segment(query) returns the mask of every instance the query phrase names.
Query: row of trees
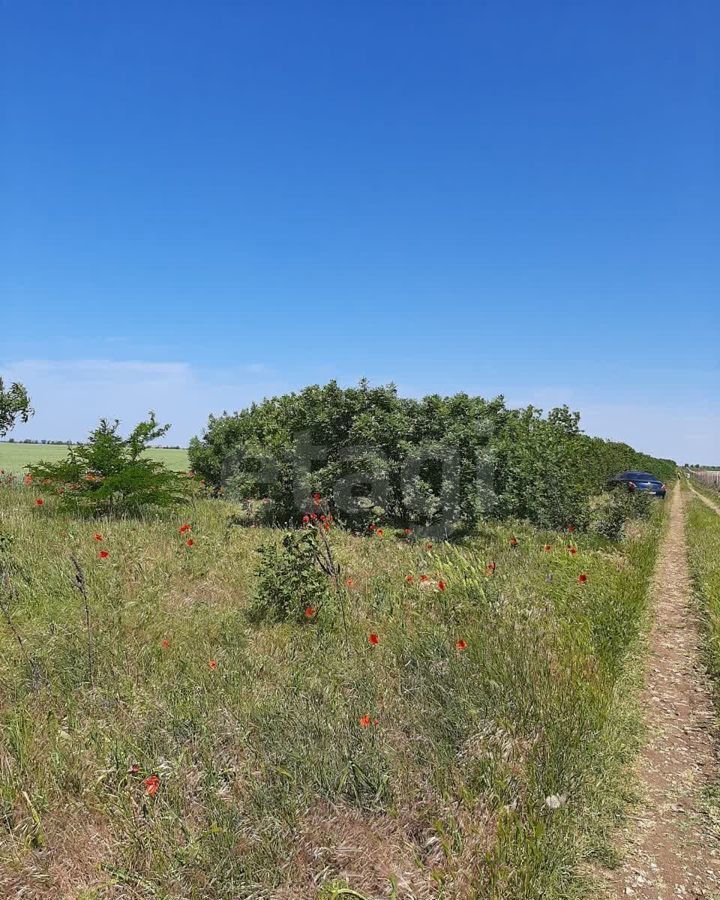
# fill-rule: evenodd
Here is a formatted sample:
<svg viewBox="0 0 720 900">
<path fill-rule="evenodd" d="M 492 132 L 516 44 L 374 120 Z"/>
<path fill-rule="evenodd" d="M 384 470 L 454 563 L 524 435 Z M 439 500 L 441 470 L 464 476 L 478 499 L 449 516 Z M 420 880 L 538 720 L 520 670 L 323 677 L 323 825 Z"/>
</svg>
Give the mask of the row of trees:
<svg viewBox="0 0 720 900">
<path fill-rule="evenodd" d="M 490 401 L 460 393 L 451 397 L 429 396 L 419 400 L 400 398 L 394 385 L 372 388 L 365 382 L 347 390 L 332 382 L 257 403 L 237 414 L 211 417 L 205 435 L 190 442 L 191 468 L 209 484 L 235 498 L 265 498 L 268 515 L 279 524 L 294 520 L 306 498 L 318 492 L 348 523 L 362 524 L 382 513 L 390 522 L 408 527 L 421 526 L 449 533 L 473 527 L 484 518 L 522 517 L 544 527 L 583 526 L 588 519 L 590 498 L 601 491 L 612 474 L 627 469 L 648 470 L 667 481 L 675 476 L 676 462 L 643 455 L 625 444 L 590 437 L 580 432 L 579 415 L 562 406 L 544 415 L 538 408 L 508 409 L 502 397 Z"/>
<path fill-rule="evenodd" d="M 323 508 L 352 526 L 365 527 L 376 519 L 411 528 L 421 527 L 443 536 L 473 527 L 486 518 L 522 518 L 544 527 L 585 526 L 590 515 L 591 499 L 603 489 L 612 474 L 627 469 L 649 470 L 666 481 L 674 478 L 676 462 L 644 455 L 625 444 L 589 437 L 580 431 L 578 414 L 563 406 L 544 415 L 538 408 L 508 409 L 502 397 L 490 401 L 460 393 L 451 397 L 431 396 L 418 400 L 399 397 L 394 385 L 371 388 L 364 380 L 358 387 L 343 389 L 334 382 L 267 400 L 234 415 L 211 417 L 205 435 L 190 442 L 191 468 L 210 486 L 237 500 L 261 501 L 264 519 L 280 524 L 297 521 L 297 516 L 310 513 L 322 497 Z M 86 444 L 70 449 L 66 460 L 31 467 L 31 474 L 62 495 L 62 502 L 79 510 L 135 509 L 147 504 L 166 505 L 187 496 L 188 484 L 144 455 L 145 448 L 168 432 L 152 415 L 124 440 L 118 433 L 118 423 L 101 422 Z M 0 380 L 0 436 L 33 413 L 26 390 L 16 383 L 6 389 Z"/>
</svg>

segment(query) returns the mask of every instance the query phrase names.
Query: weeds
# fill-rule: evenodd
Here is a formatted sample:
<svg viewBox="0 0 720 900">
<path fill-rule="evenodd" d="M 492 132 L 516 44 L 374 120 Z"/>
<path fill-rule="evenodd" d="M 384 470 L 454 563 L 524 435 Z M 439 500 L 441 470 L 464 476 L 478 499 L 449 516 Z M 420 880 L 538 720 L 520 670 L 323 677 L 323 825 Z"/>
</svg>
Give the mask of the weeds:
<svg viewBox="0 0 720 900">
<path fill-rule="evenodd" d="M 456 547 L 432 545 L 387 528 L 363 537 L 311 528 L 290 533 L 287 547 L 269 529 L 227 529 L 232 506 L 207 500 L 141 520 L 78 520 L 48 504 L 36 508 L 31 489 L 10 486 L 0 489 L 3 534 L 12 535 L 12 557 L 24 576 L 16 579 L 11 618 L 29 655 L 43 667 L 43 689 L 36 688 L 20 644 L 8 628 L 0 636 L 0 822 L 0 894 L 59 897 L 62 885 L 103 899 L 181 897 L 193 900 L 335 896 L 418 898 L 567 898 L 584 890 L 577 866 L 606 853 L 604 839 L 621 806 L 621 766 L 629 751 L 629 721 L 621 689 L 643 614 L 662 508 L 626 542 L 614 545 L 597 535 L 538 532 L 520 523 L 488 526 Z M 260 596 L 269 613 L 259 622 L 248 615 Z M 84 590 L 66 576 L 74 557 Z M 338 591 L 347 611 L 343 630 Z"/>
</svg>

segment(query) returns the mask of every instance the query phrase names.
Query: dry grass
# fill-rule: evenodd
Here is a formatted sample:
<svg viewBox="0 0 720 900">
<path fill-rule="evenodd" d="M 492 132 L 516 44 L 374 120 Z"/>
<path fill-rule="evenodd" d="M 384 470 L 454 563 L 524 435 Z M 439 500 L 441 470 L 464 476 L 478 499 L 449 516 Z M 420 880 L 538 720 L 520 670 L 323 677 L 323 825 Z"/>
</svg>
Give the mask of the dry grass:
<svg viewBox="0 0 720 900">
<path fill-rule="evenodd" d="M 245 614 L 256 588 L 257 547 L 278 535 L 260 528 L 227 528 L 228 504 L 202 500 L 176 514 L 142 521 L 89 522 L 64 518 L 49 503 L 38 508 L 29 489 L 2 487 L 0 491 L 0 526 L 8 585 L 3 596 L 13 624 L 0 630 L 0 868 L 3 897 L 154 898 L 193 900 L 338 897 L 341 883 L 370 898 L 572 897 L 586 890 L 577 867 L 602 852 L 604 837 L 622 806 L 620 768 L 628 750 L 628 726 L 617 691 L 642 618 L 659 528 L 658 517 L 619 549 L 593 536 L 577 536 L 577 555 L 567 553 L 568 535 L 539 533 L 521 525 L 488 527 L 458 548 L 409 543 L 397 534 L 361 539 L 336 530 L 330 535 L 334 550 L 352 584 L 345 597 L 349 618 L 347 641 L 336 615 L 303 625 L 253 626 Z M 92 680 L 83 599 L 74 585 L 70 555 L 77 556 L 88 583 Z M 447 582 L 447 591 L 420 588 L 421 574 Z M 158 773 L 159 793 L 149 797 L 142 780 Z M 195 545 L 188 549 L 177 529 L 189 521 Z M 367 643 L 371 631 L 381 636 L 376 648 Z M 489 560 L 497 562 L 496 575 L 485 575 Z M 521 543 L 514 551 L 508 544 L 513 531 Z M 364 714 L 379 724 L 361 727 Z M 545 799 L 563 796 L 557 809 Z"/>
</svg>

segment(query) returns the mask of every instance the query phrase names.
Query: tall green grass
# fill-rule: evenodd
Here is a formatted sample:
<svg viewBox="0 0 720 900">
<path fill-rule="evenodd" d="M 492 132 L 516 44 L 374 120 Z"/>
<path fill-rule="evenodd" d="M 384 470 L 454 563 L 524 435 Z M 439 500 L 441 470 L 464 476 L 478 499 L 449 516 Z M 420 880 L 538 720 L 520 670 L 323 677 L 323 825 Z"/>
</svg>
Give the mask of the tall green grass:
<svg viewBox="0 0 720 900">
<path fill-rule="evenodd" d="M 706 652 L 706 663 L 718 689 L 720 689 L 720 516 L 691 493 L 687 516 L 689 547 L 689 558 L 696 595 L 704 626 L 704 633 Z M 693 487 L 705 495 L 717 505 L 720 501 L 720 495 L 695 483 Z M 716 693 L 716 700 L 720 701 L 720 694 Z"/>
<path fill-rule="evenodd" d="M 49 502 L 37 507 L 33 489 L 0 487 L 4 617 L 0 630 L 0 896 L 69 895 L 86 898 L 263 898 L 335 896 L 343 883 L 369 897 L 567 898 L 588 893 L 591 864 L 610 859 L 607 839 L 623 809 L 623 766 L 633 748 L 635 719 L 627 691 L 662 521 L 662 507 L 620 547 L 593 536 L 539 532 L 521 524 L 487 527 L 458 547 L 410 543 L 398 532 L 358 539 L 337 529 L 329 535 L 342 575 L 347 633 L 333 616 L 300 624 L 254 625 L 245 614 L 256 590 L 257 548 L 279 536 L 268 529 L 228 527 L 229 504 L 201 500 L 179 513 L 139 521 L 85 522 L 60 515 Z M 159 775 L 158 795 L 149 796 L 144 778 Z M 79 564 L 86 592 L 79 591 L 72 556 Z M 193 547 L 178 528 L 191 523 Z"/>
</svg>

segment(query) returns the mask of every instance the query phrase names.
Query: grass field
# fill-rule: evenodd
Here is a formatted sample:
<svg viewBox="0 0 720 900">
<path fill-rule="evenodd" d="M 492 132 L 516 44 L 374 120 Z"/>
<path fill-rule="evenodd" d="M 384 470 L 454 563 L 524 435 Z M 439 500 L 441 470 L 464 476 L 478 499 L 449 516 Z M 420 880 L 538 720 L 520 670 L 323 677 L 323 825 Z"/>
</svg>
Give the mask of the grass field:
<svg viewBox="0 0 720 900">
<path fill-rule="evenodd" d="M 636 720 L 627 688 L 662 521 L 663 505 L 620 546 L 595 536 L 538 532 L 520 524 L 487 527 L 460 546 L 428 546 L 393 532 L 359 538 L 334 528 L 328 537 L 344 572 L 334 600 L 301 624 L 256 625 L 246 614 L 257 589 L 257 547 L 279 539 L 270 529 L 227 527 L 233 506 L 201 499 L 181 511 L 139 521 L 80 521 L 59 514 L 51 499 L 37 507 L 33 488 L 0 486 L 0 564 L 3 576 L 0 646 L 0 895 L 39 898 L 174 898 L 211 900 L 249 898 L 567 898 L 587 895 L 591 867 L 612 857 L 607 841 L 623 808 L 626 762 Z M 84 593 L 77 588 L 73 555 L 82 569 Z"/>
<path fill-rule="evenodd" d="M 703 620 L 706 652 L 706 663 L 716 685 L 716 700 L 720 706 L 720 516 L 691 494 L 688 515 L 689 558 L 693 576 L 694 586 Z M 717 505 L 720 505 L 720 494 L 716 491 L 698 484 L 694 481 L 693 486 Z"/>
<path fill-rule="evenodd" d="M 67 455 L 67 445 L 43 445 L 0 442 L 0 468 L 6 472 L 15 473 L 21 473 L 25 466 L 37 463 L 42 460 L 52 462 L 58 461 Z M 166 449 L 154 448 L 148 451 L 148 455 L 152 458 L 162 462 L 169 468 L 178 471 L 188 471 L 189 465 L 187 451 L 182 449 Z"/>
</svg>

